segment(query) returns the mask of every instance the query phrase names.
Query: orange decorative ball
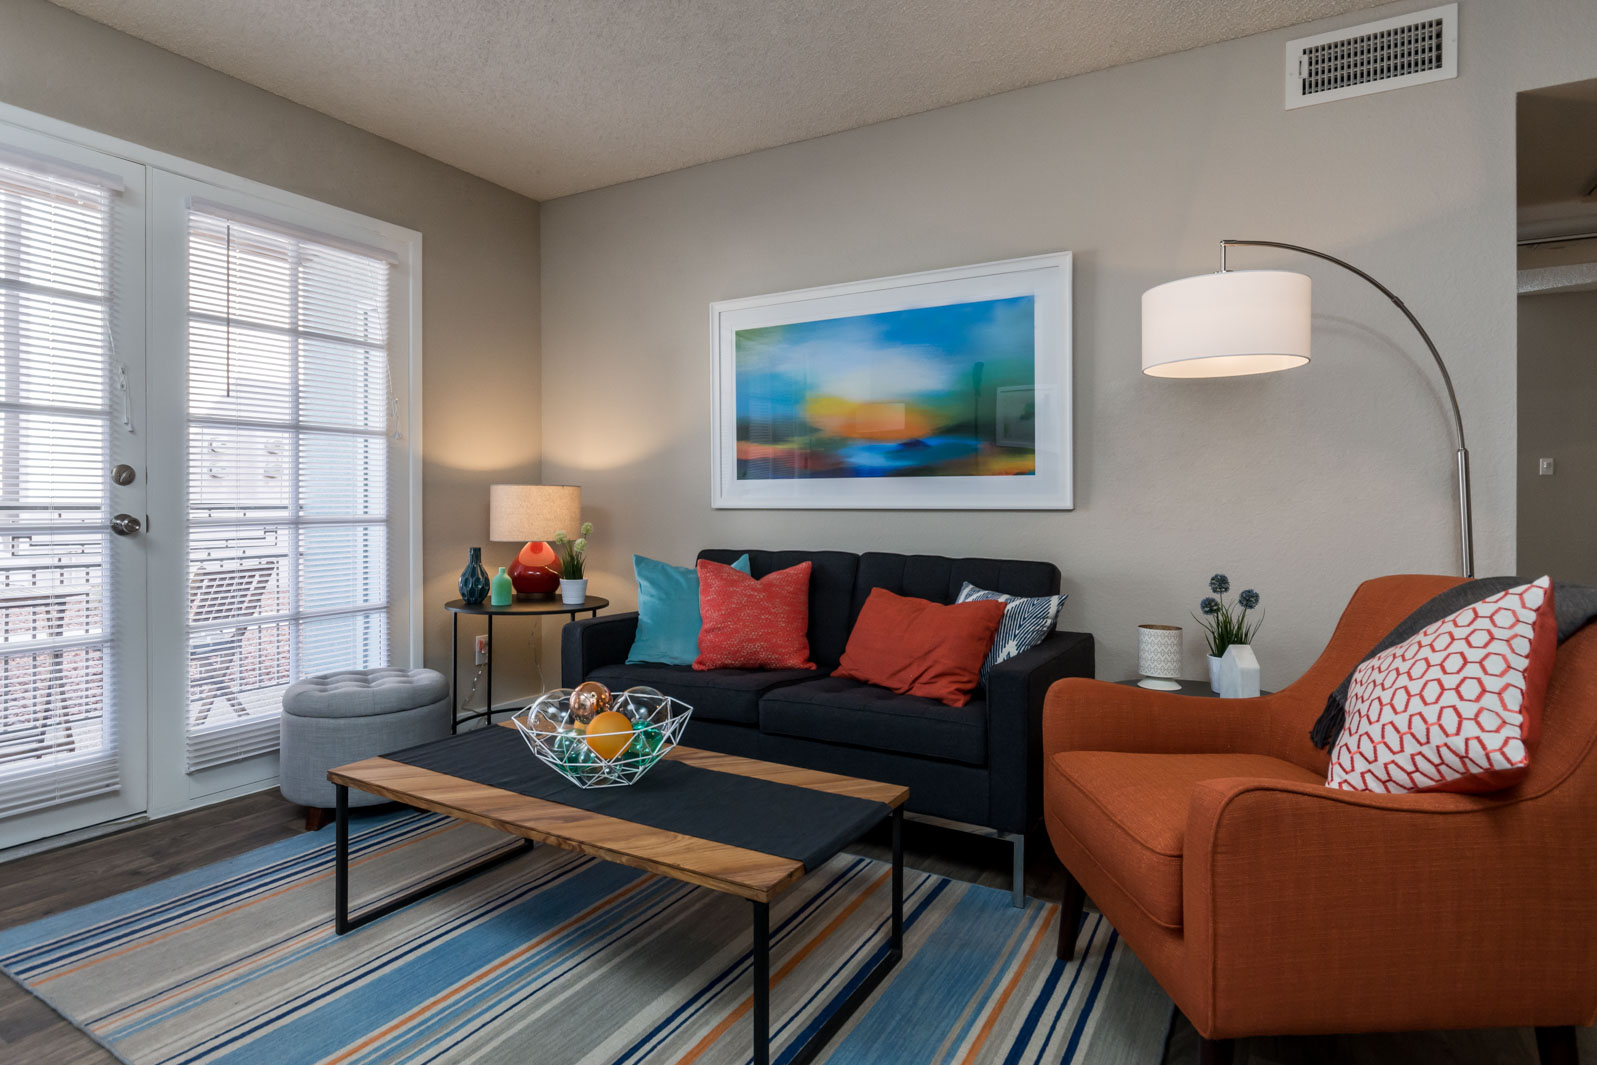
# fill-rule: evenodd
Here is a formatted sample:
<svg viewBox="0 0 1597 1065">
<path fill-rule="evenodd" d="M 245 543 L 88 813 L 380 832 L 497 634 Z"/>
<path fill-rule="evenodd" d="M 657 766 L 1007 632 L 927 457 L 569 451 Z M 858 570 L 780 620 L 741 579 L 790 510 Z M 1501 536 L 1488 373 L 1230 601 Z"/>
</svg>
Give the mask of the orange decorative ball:
<svg viewBox="0 0 1597 1065">
<path fill-rule="evenodd" d="M 630 744 L 633 737 L 632 722 L 625 714 L 615 711 L 606 711 L 595 716 L 589 724 L 585 738 L 587 744 L 599 756 L 607 760 L 615 758 Z"/>
</svg>

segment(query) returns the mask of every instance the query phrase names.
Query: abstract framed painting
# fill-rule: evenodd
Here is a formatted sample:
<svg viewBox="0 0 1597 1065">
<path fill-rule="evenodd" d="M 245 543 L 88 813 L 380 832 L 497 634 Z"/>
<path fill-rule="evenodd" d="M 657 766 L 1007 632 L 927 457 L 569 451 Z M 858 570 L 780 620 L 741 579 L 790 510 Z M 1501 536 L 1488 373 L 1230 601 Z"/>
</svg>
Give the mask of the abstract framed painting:
<svg viewBox="0 0 1597 1065">
<path fill-rule="evenodd" d="M 712 503 L 715 508 L 1064 510 L 1073 507 L 1071 427 L 1071 254 L 1059 253 L 712 303 L 713 362 Z"/>
</svg>

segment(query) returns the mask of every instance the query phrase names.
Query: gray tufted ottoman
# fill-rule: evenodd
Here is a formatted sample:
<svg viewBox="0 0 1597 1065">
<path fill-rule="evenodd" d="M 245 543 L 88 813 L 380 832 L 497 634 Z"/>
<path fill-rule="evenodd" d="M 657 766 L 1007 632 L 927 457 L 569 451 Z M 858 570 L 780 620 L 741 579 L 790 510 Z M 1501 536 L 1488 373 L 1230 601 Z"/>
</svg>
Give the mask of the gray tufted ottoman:
<svg viewBox="0 0 1597 1065">
<path fill-rule="evenodd" d="M 286 799 L 307 807 L 307 828 L 322 828 L 335 801 L 334 787 L 325 779 L 328 769 L 449 736 L 451 727 L 448 682 L 442 674 L 429 669 L 380 668 L 315 675 L 289 686 L 282 699 L 280 789 Z M 351 792 L 352 805 L 369 805 L 387 801 L 370 793 Z"/>
</svg>

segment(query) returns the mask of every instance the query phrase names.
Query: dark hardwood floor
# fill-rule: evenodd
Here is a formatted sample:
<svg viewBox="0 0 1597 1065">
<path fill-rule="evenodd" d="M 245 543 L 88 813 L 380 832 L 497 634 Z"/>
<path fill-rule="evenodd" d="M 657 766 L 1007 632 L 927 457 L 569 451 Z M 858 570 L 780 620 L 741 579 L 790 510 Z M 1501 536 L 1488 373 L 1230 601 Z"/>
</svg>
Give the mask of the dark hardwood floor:
<svg viewBox="0 0 1597 1065">
<path fill-rule="evenodd" d="M 0 864 L 0 927 L 8 927 L 94 901 L 288 837 L 304 830 L 303 812 L 271 790 L 107 836 Z M 1251 1039 L 1240 1042 L 1234 1065 L 1536 1065 L 1534 1042 L 1528 1029 L 1359 1036 Z M 0 1062 L 11 1065 L 116 1065 L 115 1059 L 7 978 L 0 977 Z M 906 863 L 925 871 L 1007 890 L 1010 858 L 1007 844 L 913 823 L 905 825 Z M 1062 886 L 1062 872 L 1043 837 L 1030 841 L 1027 868 L 1027 892 L 1037 898 L 1058 899 Z M 1167 1046 L 1164 1065 L 1198 1065 L 1200 1039 L 1178 1013 Z M 1582 1059 L 1597 1063 L 1597 1042 L 1591 1029 L 1580 1032 Z M 865 840 L 856 850 L 873 857 L 888 857 L 885 837 Z"/>
</svg>

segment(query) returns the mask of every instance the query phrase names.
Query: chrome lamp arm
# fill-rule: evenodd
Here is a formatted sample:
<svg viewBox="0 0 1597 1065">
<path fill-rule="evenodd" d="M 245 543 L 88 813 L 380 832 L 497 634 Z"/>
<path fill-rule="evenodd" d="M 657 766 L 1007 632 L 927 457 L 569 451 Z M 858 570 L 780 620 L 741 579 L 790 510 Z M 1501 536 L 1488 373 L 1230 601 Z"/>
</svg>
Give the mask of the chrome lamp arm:
<svg viewBox="0 0 1597 1065">
<path fill-rule="evenodd" d="M 1363 270 L 1333 255 L 1307 247 L 1276 241 L 1226 239 L 1221 241 L 1221 272 L 1227 271 L 1227 248 L 1235 246 L 1266 247 L 1302 253 L 1334 264 L 1361 278 L 1387 297 L 1403 314 L 1422 338 L 1440 373 L 1452 411 L 1456 441 L 1457 481 L 1460 524 L 1460 554 L 1464 577 L 1474 578 L 1474 572 L 1469 459 L 1460 409 L 1450 374 L 1437 348 L 1427 331 L 1404 302 L 1385 285 Z"/>
</svg>

